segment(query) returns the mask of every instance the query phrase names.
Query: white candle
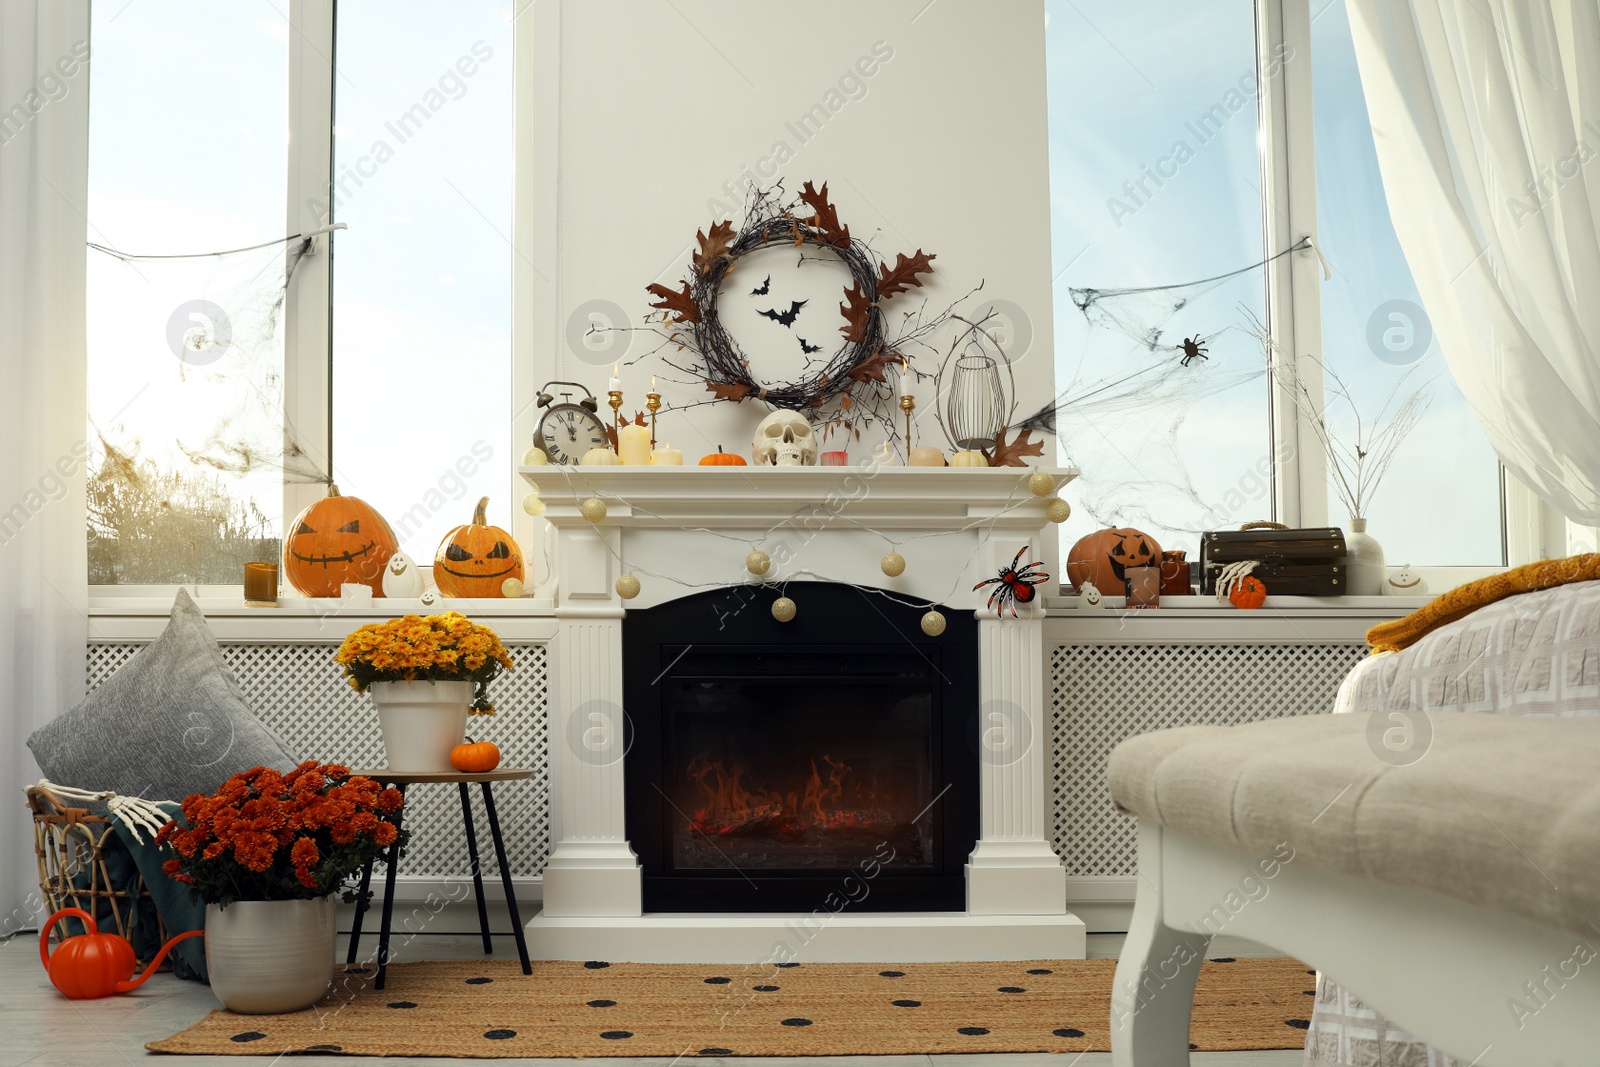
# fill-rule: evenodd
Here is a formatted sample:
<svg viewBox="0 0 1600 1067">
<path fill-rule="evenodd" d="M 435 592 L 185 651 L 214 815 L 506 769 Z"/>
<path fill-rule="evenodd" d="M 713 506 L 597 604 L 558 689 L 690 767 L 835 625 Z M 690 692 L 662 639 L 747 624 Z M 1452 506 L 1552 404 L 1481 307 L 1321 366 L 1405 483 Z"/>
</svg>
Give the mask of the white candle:
<svg viewBox="0 0 1600 1067">
<path fill-rule="evenodd" d="M 613 371 L 609 384 L 609 390 L 613 392 L 620 392 L 619 364 L 614 364 Z"/>
<path fill-rule="evenodd" d="M 679 449 L 674 449 L 669 445 L 664 443 L 651 453 L 650 464 L 658 466 L 683 466 L 683 453 Z"/>
<path fill-rule="evenodd" d="M 621 427 L 618 436 L 618 454 L 623 465 L 649 465 L 651 461 L 650 427 L 630 423 Z"/>
</svg>

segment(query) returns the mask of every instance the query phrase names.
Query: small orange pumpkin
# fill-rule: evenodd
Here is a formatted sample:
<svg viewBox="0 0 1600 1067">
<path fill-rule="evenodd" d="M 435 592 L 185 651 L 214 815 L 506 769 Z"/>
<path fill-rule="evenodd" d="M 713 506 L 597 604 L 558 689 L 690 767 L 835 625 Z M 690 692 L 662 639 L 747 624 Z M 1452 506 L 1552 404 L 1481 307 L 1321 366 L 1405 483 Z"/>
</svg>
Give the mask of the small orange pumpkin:
<svg viewBox="0 0 1600 1067">
<path fill-rule="evenodd" d="M 699 460 L 699 465 L 706 466 L 715 466 L 719 465 L 732 466 L 747 466 L 747 462 L 739 455 L 724 452 L 720 445 L 716 453 L 706 455 Z"/>
<path fill-rule="evenodd" d="M 487 524 L 486 513 L 489 497 L 482 497 L 476 506 L 472 523 L 452 529 L 441 542 L 434 560 L 434 580 L 441 594 L 447 597 L 504 597 L 503 584 L 512 577 L 522 582 L 525 574 L 523 557 L 514 537 L 502 529 Z"/>
<path fill-rule="evenodd" d="M 1229 594 L 1229 601 L 1238 609 L 1256 609 L 1262 606 L 1268 593 L 1264 583 L 1252 575 L 1247 575 L 1233 584 Z"/>
<path fill-rule="evenodd" d="M 341 496 L 336 485 L 330 485 L 327 497 L 308 506 L 289 525 L 283 548 L 284 577 L 305 597 L 339 597 L 342 584 L 364 584 L 373 589 L 375 596 L 383 596 L 382 579 L 385 567 L 399 547 L 396 535 L 378 512 L 359 498 Z"/>
<path fill-rule="evenodd" d="M 1140 531 L 1130 528 L 1113 528 L 1094 532 L 1080 539 L 1070 550 L 1066 568 L 1069 582 L 1080 589 L 1086 582 L 1092 584 L 1104 595 L 1119 595 L 1125 587 L 1125 572 L 1128 567 L 1159 566 L 1162 559 L 1162 548 L 1154 539 Z"/>
<path fill-rule="evenodd" d="M 450 762 L 455 769 L 464 773 L 481 773 L 494 770 L 499 764 L 501 757 L 497 746 L 491 742 L 474 742 L 469 739 L 466 743 L 456 745 L 450 752 Z"/>
</svg>

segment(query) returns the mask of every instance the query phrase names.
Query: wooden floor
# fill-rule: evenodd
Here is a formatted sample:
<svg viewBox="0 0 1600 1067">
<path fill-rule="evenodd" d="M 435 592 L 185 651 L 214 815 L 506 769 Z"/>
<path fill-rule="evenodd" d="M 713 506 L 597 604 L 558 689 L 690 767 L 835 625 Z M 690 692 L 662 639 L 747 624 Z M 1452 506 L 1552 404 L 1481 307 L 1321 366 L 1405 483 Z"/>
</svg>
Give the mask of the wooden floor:
<svg viewBox="0 0 1600 1067">
<path fill-rule="evenodd" d="M 73 1002 L 60 997 L 49 985 L 39 961 L 35 935 L 23 934 L 0 944 L 0 1067 L 121 1067 L 142 1061 L 180 1067 L 267 1065 L 278 1061 L 245 1057 L 160 1057 L 144 1052 L 143 1044 L 191 1025 L 217 1005 L 208 987 L 158 974 L 136 993 L 96 1001 Z M 823 1060 L 730 1058 L 726 1067 L 765 1067 L 782 1064 L 818 1064 L 822 1067 L 1016 1067 L 1108 1067 L 1110 1053 L 1083 1053 L 1071 1055 L 961 1055 L 929 1056 L 837 1057 Z M 398 959 L 452 959 L 478 956 L 481 944 L 475 935 L 423 934 L 396 955 Z M 1305 1054 L 1298 1050 L 1192 1054 L 1192 1063 L 1206 1067 L 1301 1067 Z M 446 1063 L 487 1063 L 492 1061 L 347 1057 L 293 1057 L 293 1064 L 325 1063 L 332 1067 L 366 1064 L 396 1067 L 412 1064 L 434 1067 Z M 1213 941 L 1209 955 L 1277 955 L 1240 940 L 1220 937 Z M 668 1067 L 672 1060 L 646 1058 L 581 1060 L 583 1067 Z M 1122 935 L 1090 935 L 1088 952 L 1091 957 L 1112 957 L 1120 950 Z M 516 955 L 509 936 L 496 940 L 496 954 Z M 580 1060 L 516 1061 L 572 1067 Z M 694 1063 L 721 1067 L 721 1061 L 696 1058 Z"/>
</svg>

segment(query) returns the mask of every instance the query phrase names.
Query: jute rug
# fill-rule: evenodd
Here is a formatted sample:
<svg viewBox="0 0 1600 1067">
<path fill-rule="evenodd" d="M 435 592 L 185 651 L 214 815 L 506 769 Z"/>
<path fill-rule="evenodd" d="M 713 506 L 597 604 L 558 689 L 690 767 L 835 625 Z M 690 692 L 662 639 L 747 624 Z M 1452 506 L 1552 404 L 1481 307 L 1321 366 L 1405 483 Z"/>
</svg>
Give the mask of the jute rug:
<svg viewBox="0 0 1600 1067">
<path fill-rule="evenodd" d="M 310 1010 L 280 1016 L 243 1016 L 220 1010 L 148 1050 L 166 1053 L 256 1055 L 328 1053 L 486 1058 L 621 1056 L 830 1056 L 834 1055 L 1108 1051 L 1109 1002 L 1114 960 L 941 964 L 654 965 L 538 961 L 530 978 L 512 961 L 468 961 L 397 964 L 389 969 L 386 990 L 374 991 L 363 968 L 339 973 L 334 992 Z M 1313 974 L 1296 959 L 1241 959 L 1206 962 L 1195 998 L 1191 1042 L 1198 1051 L 1302 1048 L 1312 1007 Z M 1146 990 L 1162 996 L 1153 974 Z"/>
</svg>

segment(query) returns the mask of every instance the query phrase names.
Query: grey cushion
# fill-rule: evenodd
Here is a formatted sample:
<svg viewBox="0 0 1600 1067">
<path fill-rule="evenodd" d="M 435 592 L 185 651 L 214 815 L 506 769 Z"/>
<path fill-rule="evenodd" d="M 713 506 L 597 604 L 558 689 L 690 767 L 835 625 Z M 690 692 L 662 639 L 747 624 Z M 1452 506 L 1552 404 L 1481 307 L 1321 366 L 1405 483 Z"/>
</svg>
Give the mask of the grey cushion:
<svg viewBox="0 0 1600 1067">
<path fill-rule="evenodd" d="M 1368 715 L 1298 717 L 1230 727 L 1189 727 L 1133 737 L 1116 748 L 1108 765 L 1112 797 L 1123 810 L 1188 834 L 1267 852 L 1286 842 L 1295 849 L 1295 862 L 1399 885 L 1424 888 L 1591 935 L 1600 908 L 1600 718 L 1566 719 L 1444 713 L 1427 717 L 1431 740 L 1422 758 L 1403 766 L 1379 757 L 1383 745 L 1368 740 Z"/>
<path fill-rule="evenodd" d="M 180 800 L 192 793 L 211 793 L 232 774 L 260 765 L 287 772 L 297 764 L 285 747 L 253 714 L 197 605 L 180 589 L 165 631 L 79 704 L 35 732 L 27 742 L 46 778 L 65 786 L 107 791 L 159 801 Z"/>
</svg>

